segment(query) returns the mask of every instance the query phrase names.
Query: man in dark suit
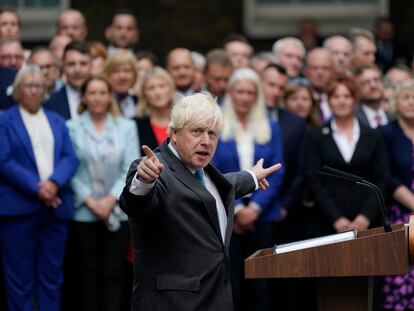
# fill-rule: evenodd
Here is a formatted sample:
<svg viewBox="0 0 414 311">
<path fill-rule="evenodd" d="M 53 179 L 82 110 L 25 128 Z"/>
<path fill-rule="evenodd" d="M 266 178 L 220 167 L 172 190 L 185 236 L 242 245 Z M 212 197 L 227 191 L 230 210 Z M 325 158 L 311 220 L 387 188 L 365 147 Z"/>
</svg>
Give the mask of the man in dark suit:
<svg viewBox="0 0 414 311">
<path fill-rule="evenodd" d="M 288 76 L 286 70 L 282 66 L 275 64 L 269 64 L 263 71 L 261 75 L 261 80 L 265 96 L 266 104 L 268 108 L 269 116 L 272 120 L 276 121 L 280 129 L 282 140 L 283 154 L 285 166 L 285 173 L 281 191 L 282 197 L 282 207 L 288 215 L 296 209 L 299 203 L 302 183 L 301 169 L 304 144 L 307 134 L 307 129 L 305 121 L 291 112 L 279 107 L 280 100 L 283 96 L 285 87 L 288 82 Z M 277 230 L 279 241 L 283 240 L 292 239 L 291 232 Z"/>
<path fill-rule="evenodd" d="M 327 88 L 334 76 L 334 65 L 332 56 L 328 49 L 319 47 L 311 50 L 306 56 L 306 63 L 304 71 L 304 75 L 308 80 L 313 92 L 313 94 L 319 114 L 320 122 L 328 121 L 331 117 L 331 111 L 329 107 L 326 91 Z"/>
<path fill-rule="evenodd" d="M 75 118 L 78 114 L 78 108 L 81 98 L 80 89 L 84 82 L 90 77 L 91 71 L 91 58 L 89 45 L 87 43 L 74 41 L 65 46 L 63 57 L 63 74 L 67 79 L 67 83 L 56 92 L 51 94 L 50 98 L 46 101 L 45 106 L 46 108 L 57 112 L 66 119 Z"/>
<path fill-rule="evenodd" d="M 12 68 L 2 67 L 0 65 L 0 111 L 8 108 L 14 104 L 15 103 L 11 96 L 12 86 L 15 76 L 17 71 L 16 70 Z"/>
<path fill-rule="evenodd" d="M 302 190 L 303 178 L 302 174 L 303 156 L 303 151 L 307 134 L 307 129 L 306 122 L 300 117 L 280 107 L 280 101 L 284 94 L 289 77 L 285 68 L 277 64 L 270 64 L 264 68 L 261 74 L 261 81 L 270 118 L 278 124 L 281 133 L 284 165 L 284 178 L 280 192 L 281 194 L 282 208 L 284 212 L 282 218 L 275 225 L 275 243 L 284 243 L 294 241 L 303 238 L 303 234 L 300 230 L 302 222 L 307 220 L 304 217 L 305 213 L 300 209 L 302 196 Z M 290 280 L 274 280 L 269 284 L 271 292 L 278 293 L 270 297 L 270 303 L 271 309 L 286 310 L 302 310 L 299 301 L 295 298 L 298 294 L 305 297 L 297 291 L 298 283 Z"/>
<path fill-rule="evenodd" d="M 382 79 L 382 73 L 379 67 L 373 64 L 368 64 L 359 67 L 355 70 L 354 75 L 360 102 L 357 108 L 356 115 L 360 123 L 371 128 L 377 128 L 378 126 L 385 125 L 393 118 L 389 113 L 385 111 L 381 104 L 383 99 L 384 87 Z"/>
<path fill-rule="evenodd" d="M 222 175 L 209 163 L 215 152 L 219 132 L 222 127 L 222 116 L 219 106 L 209 94 L 196 94 L 184 98 L 174 106 L 169 127 L 169 140 L 163 143 L 155 154 L 146 146 L 142 147 L 147 157 L 132 163 L 127 179 L 127 183 L 120 198 L 122 208 L 130 217 L 135 246 L 138 238 L 141 243 L 140 253 L 135 247 L 135 276 L 132 303 L 132 310 L 150 311 L 165 310 L 233 310 L 232 295 L 229 274 L 229 244 L 232 230 L 234 209 L 234 200 L 253 191 L 258 187 L 266 189 L 269 185 L 265 177 L 280 168 L 280 163 L 264 169 L 262 159 L 248 172 L 241 172 Z"/>
</svg>

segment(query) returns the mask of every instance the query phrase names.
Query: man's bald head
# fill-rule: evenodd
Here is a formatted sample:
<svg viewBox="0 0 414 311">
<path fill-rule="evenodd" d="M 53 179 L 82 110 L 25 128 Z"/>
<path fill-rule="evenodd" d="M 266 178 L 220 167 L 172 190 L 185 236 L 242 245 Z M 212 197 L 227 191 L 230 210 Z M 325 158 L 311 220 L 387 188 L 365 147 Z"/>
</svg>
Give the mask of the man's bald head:
<svg viewBox="0 0 414 311">
<path fill-rule="evenodd" d="M 193 82 L 194 78 L 195 71 L 193 61 L 191 55 L 191 51 L 185 48 L 177 48 L 172 50 L 171 50 L 167 57 L 167 69 L 172 76 L 176 85 L 177 89 L 184 92 L 188 90 L 191 86 Z"/>
<path fill-rule="evenodd" d="M 58 18 L 57 25 L 57 34 L 63 34 L 68 36 L 74 40 L 79 41 L 84 41 L 87 35 L 87 31 L 86 20 L 84 16 L 80 11 L 73 9 L 68 9 L 61 12 Z"/>
</svg>

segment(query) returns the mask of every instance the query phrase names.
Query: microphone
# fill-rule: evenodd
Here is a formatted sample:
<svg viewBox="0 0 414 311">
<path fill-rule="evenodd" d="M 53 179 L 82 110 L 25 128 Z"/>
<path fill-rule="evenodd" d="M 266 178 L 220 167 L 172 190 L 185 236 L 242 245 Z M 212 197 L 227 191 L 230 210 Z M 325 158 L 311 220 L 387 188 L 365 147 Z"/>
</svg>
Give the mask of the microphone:
<svg viewBox="0 0 414 311">
<path fill-rule="evenodd" d="M 324 165 L 322 170 L 317 173 L 320 175 L 325 176 L 330 178 L 334 178 L 353 183 L 370 188 L 375 194 L 380 205 L 380 209 L 384 225 L 384 232 L 392 232 L 391 226 L 385 211 L 386 210 L 385 205 L 385 201 L 380 188 L 376 185 L 368 181 L 367 181 L 360 177 L 328 166 Z"/>
</svg>

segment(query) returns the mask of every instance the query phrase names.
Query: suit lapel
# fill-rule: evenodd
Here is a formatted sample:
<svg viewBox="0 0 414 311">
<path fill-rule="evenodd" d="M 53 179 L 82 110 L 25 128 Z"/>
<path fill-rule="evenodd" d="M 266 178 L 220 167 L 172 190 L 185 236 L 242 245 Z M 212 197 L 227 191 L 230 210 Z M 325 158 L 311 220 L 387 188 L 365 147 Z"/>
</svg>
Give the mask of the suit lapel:
<svg viewBox="0 0 414 311">
<path fill-rule="evenodd" d="M 12 112 L 13 112 L 12 117 L 12 125 L 14 129 L 21 141 L 30 158 L 36 167 L 36 163 L 33 151 L 31 140 L 26 128 L 25 127 L 24 123 L 17 106 L 14 106 Z"/>
<path fill-rule="evenodd" d="M 62 115 L 66 116 L 65 117 L 65 119 L 70 119 L 71 117 L 69 102 L 68 96 L 67 93 L 66 86 L 62 88 L 62 101 L 61 99 L 62 107 Z"/>
<path fill-rule="evenodd" d="M 362 108 L 362 104 L 359 104 L 356 113 L 357 117 L 361 124 L 362 124 L 369 127 L 370 126 L 369 121 L 363 109 Z"/>
<path fill-rule="evenodd" d="M 365 156 L 363 155 L 370 154 L 370 150 L 372 147 L 372 141 L 370 133 L 368 132 L 364 126 L 360 126 L 360 136 L 358 141 L 355 147 L 355 150 L 350 162 L 350 164 L 351 164 Z"/>
<path fill-rule="evenodd" d="M 208 215 L 211 223 L 215 232 L 222 242 L 222 239 L 219 225 L 218 218 L 217 210 L 215 200 L 208 190 L 199 183 L 197 179 L 190 171 L 171 151 L 168 146 L 169 140 L 167 140 L 159 147 L 162 154 L 168 165 L 173 172 L 173 173 L 180 182 L 190 190 L 194 192 L 199 196 Z M 216 185 L 216 186 L 220 193 L 220 189 L 219 186 L 216 182 L 217 178 L 215 178 L 214 174 L 210 176 L 211 170 L 214 170 L 214 168 L 209 168 L 210 164 L 206 169 L 209 175 L 212 180 Z"/>
</svg>

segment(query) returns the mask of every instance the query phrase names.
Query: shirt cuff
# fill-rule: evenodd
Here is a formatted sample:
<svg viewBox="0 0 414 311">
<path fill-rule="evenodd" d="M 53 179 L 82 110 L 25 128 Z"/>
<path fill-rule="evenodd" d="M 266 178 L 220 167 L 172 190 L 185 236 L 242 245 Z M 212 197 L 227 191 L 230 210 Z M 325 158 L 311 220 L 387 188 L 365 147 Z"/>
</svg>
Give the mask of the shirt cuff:
<svg viewBox="0 0 414 311">
<path fill-rule="evenodd" d="M 234 209 L 234 214 L 236 215 L 239 211 L 245 207 L 245 205 L 241 204 L 237 204 Z"/>
<path fill-rule="evenodd" d="M 259 186 L 257 178 L 253 172 L 249 170 L 246 172 L 250 173 L 254 180 L 255 184 L 255 190 L 258 190 L 259 188 Z"/>
<path fill-rule="evenodd" d="M 251 201 L 248 204 L 248 206 L 254 209 L 259 214 L 261 213 L 261 209 L 260 205 L 255 202 Z"/>
<path fill-rule="evenodd" d="M 129 190 L 130 193 L 136 195 L 143 196 L 149 193 L 154 186 L 155 184 L 155 180 L 153 183 L 149 183 L 151 184 L 141 182 L 138 178 L 137 173 L 136 173 L 132 181 L 131 182 Z"/>
</svg>

